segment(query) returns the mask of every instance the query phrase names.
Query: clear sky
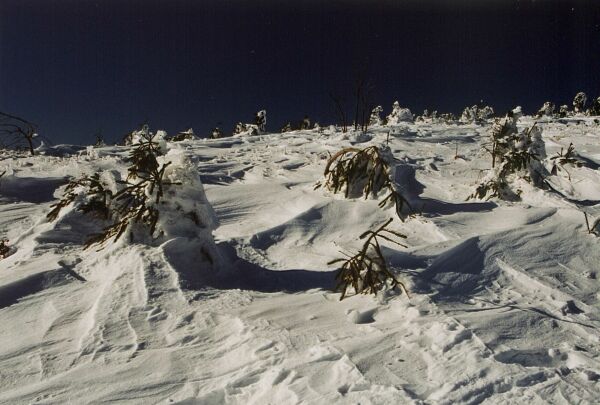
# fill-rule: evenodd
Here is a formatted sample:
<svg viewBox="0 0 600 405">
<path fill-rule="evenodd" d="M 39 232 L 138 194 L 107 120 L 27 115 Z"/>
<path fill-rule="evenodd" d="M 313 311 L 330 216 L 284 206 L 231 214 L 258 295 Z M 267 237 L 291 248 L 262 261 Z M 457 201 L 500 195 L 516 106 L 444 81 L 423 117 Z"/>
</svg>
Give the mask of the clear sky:
<svg viewBox="0 0 600 405">
<path fill-rule="evenodd" d="M 465 106 L 483 100 L 501 112 L 520 103 L 527 112 L 537 108 L 546 100 L 569 104 L 577 91 L 583 90 L 591 97 L 600 96 L 600 1 L 505 0 L 369 1 L 306 0 L 302 1 L 182 0 L 0 0 L 0 110 L 27 118 L 39 126 L 39 132 L 58 143 L 93 143 L 95 134 L 100 130 L 107 141 L 117 140 L 146 120 L 153 129 L 165 129 L 170 133 L 193 127 L 197 134 L 207 134 L 217 123 L 228 133 L 237 121 L 251 122 L 256 110 L 268 110 L 268 129 L 276 131 L 287 120 L 301 120 L 305 114 L 325 124 L 335 120 L 334 109 L 328 94 L 332 92 L 346 98 L 350 114 L 353 85 L 362 70 L 373 85 L 373 101 L 389 111 L 394 100 L 418 113 L 425 108 L 458 113 Z"/>
</svg>

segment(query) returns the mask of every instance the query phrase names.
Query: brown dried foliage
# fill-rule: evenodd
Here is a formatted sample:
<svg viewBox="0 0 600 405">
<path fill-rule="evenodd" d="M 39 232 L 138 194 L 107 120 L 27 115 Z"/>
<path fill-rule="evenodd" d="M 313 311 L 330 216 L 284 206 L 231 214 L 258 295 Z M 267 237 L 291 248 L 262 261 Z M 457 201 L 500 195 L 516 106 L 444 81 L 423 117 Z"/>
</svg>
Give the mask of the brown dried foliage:
<svg viewBox="0 0 600 405">
<path fill-rule="evenodd" d="M 387 229 L 387 227 L 394 219 L 390 219 L 385 223 L 374 231 L 370 230 L 361 235 L 359 239 L 365 239 L 362 249 L 355 255 L 337 259 L 328 262 L 329 265 L 339 263 L 343 263 L 336 276 L 337 284 L 336 289 L 342 293 L 340 300 L 343 300 L 346 296 L 348 288 L 352 287 L 357 294 L 374 294 L 388 286 L 393 289 L 399 288 L 408 295 L 405 285 L 395 277 L 388 267 L 380 247 L 379 238 L 396 244 L 405 247 L 393 238 L 406 238 L 406 236 L 397 232 Z"/>
</svg>

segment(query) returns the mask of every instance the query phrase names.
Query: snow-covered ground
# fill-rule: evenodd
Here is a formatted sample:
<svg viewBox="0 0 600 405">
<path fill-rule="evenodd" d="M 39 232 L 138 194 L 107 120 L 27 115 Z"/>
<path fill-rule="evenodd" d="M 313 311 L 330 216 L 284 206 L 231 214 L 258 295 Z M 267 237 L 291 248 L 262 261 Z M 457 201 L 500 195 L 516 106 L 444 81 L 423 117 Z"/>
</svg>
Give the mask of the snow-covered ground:
<svg viewBox="0 0 600 405">
<path fill-rule="evenodd" d="M 105 250 L 82 249 L 87 236 L 98 229 L 94 221 L 77 212 L 56 223 L 45 220 L 50 205 L 60 197 L 68 176 L 126 167 L 127 147 L 83 148 L 68 145 L 46 149 L 44 156 L 28 157 L 1 152 L 0 207 L 0 237 L 9 239 L 13 254 L 0 261 L 0 404 L 53 403 L 316 404 L 599 403 L 600 387 L 600 239 L 586 232 L 583 209 L 594 219 L 600 216 L 600 125 L 587 118 L 540 123 L 549 157 L 572 142 L 586 166 L 569 168 L 548 179 L 558 192 L 537 189 L 521 181 L 521 202 L 466 200 L 490 167 L 490 157 L 480 149 L 489 136 L 490 125 L 405 124 L 370 129 L 368 136 L 311 131 L 172 143 L 196 164 L 209 200 L 221 225 L 213 232 L 221 255 L 219 272 L 202 267 L 193 245 L 166 242 L 160 246 L 109 244 Z M 349 200 L 313 186 L 322 178 L 327 157 L 345 146 L 385 145 L 387 137 L 394 156 L 415 169 L 415 179 L 410 182 L 413 204 L 423 213 L 391 227 L 407 236 L 405 248 L 387 244 L 384 253 L 411 295 L 355 296 L 339 301 L 340 293 L 333 292 L 335 269 L 326 263 L 360 247 L 359 235 L 395 216 L 394 208 L 381 210 L 376 199 Z M 532 118 L 525 117 L 519 125 L 532 125 Z"/>
</svg>

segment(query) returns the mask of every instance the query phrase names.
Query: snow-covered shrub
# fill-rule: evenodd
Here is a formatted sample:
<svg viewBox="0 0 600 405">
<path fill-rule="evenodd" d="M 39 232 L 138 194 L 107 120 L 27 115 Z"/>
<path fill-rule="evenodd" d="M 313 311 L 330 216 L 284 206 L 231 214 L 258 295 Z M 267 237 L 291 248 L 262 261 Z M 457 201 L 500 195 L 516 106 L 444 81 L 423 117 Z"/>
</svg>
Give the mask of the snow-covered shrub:
<svg viewBox="0 0 600 405">
<path fill-rule="evenodd" d="M 414 119 L 413 115 L 408 108 L 401 108 L 399 102 L 395 101 L 392 107 L 392 112 L 386 117 L 387 125 L 396 125 L 402 122 L 412 122 Z"/>
<path fill-rule="evenodd" d="M 263 132 L 267 131 L 266 130 L 267 114 L 266 110 L 261 110 L 256 113 L 255 120 L 255 124 L 258 129 L 258 131 Z"/>
<path fill-rule="evenodd" d="M 305 115 L 300 126 L 300 129 L 305 130 L 306 130 L 310 129 L 311 125 L 311 122 L 309 117 Z"/>
<path fill-rule="evenodd" d="M 555 107 L 554 103 L 547 101 L 546 101 L 536 114 L 536 118 L 540 118 L 544 116 L 547 117 L 551 117 L 554 115 Z"/>
<path fill-rule="evenodd" d="M 588 111 L 588 115 L 593 116 L 600 116 L 600 97 L 599 97 L 594 100 L 593 101 L 591 106 L 589 110 Z"/>
<path fill-rule="evenodd" d="M 219 139 L 225 137 L 225 135 L 222 130 L 218 127 L 215 127 L 211 132 L 211 139 Z"/>
<path fill-rule="evenodd" d="M 167 139 L 172 142 L 178 142 L 186 140 L 192 140 L 196 139 L 195 133 L 194 132 L 192 128 L 187 129 L 189 130 L 179 132 L 178 134 L 168 138 Z"/>
<path fill-rule="evenodd" d="M 479 107 L 478 105 L 474 105 L 470 107 L 465 107 L 461 115 L 460 121 L 464 123 L 477 123 L 485 121 L 490 118 L 494 115 L 494 109 L 490 106 Z"/>
<path fill-rule="evenodd" d="M 325 177 L 324 183 L 318 182 L 315 189 L 323 186 L 334 193 L 344 190 L 345 198 L 357 198 L 363 196 L 366 200 L 370 195 L 376 198 L 381 191 L 387 190 L 388 194 L 378 205 L 383 208 L 389 203 L 393 203 L 398 216 L 403 220 L 412 213 L 412 209 L 408 201 L 392 182 L 393 168 L 391 164 L 393 157 L 389 149 L 371 146 L 364 149 L 354 148 L 345 148 L 339 151 L 328 160 L 324 173 Z"/>
<path fill-rule="evenodd" d="M 483 108 L 479 108 L 477 111 L 477 119 L 480 121 L 484 121 L 490 118 L 495 114 L 494 109 L 490 106 L 484 106 Z"/>
<path fill-rule="evenodd" d="M 559 111 L 558 115 L 560 118 L 564 118 L 569 116 L 569 107 L 566 105 L 561 105 L 559 109 Z"/>
<path fill-rule="evenodd" d="M 139 143 L 141 140 L 146 139 L 150 136 L 150 132 L 148 124 L 144 124 L 140 130 L 134 130 L 123 138 L 122 144 L 126 146 L 131 146 Z M 160 135 L 164 142 L 164 137 L 167 133 L 164 131 L 158 131 L 156 135 Z"/>
<path fill-rule="evenodd" d="M 448 124 L 453 123 L 457 121 L 456 116 L 452 113 L 443 113 L 441 114 L 440 115 L 440 119 L 444 122 Z"/>
<path fill-rule="evenodd" d="M 293 130 L 292 127 L 291 122 L 287 122 L 286 124 L 281 127 L 280 132 L 282 133 L 291 132 Z"/>
<path fill-rule="evenodd" d="M 580 92 L 576 94 L 572 103 L 574 110 L 575 114 L 581 114 L 585 112 L 585 107 L 587 100 L 587 96 L 584 92 Z"/>
<path fill-rule="evenodd" d="M 360 235 L 360 239 L 365 239 L 363 246 L 355 255 L 333 260 L 328 263 L 330 265 L 338 263 L 342 263 L 341 267 L 336 275 L 337 283 L 336 290 L 341 291 L 340 301 L 346 297 L 347 290 L 352 287 L 355 294 L 376 294 L 380 291 L 388 289 L 394 289 L 398 288 L 408 295 L 405 285 L 395 277 L 388 267 L 385 258 L 382 253 L 379 238 L 406 247 L 393 238 L 406 238 L 406 236 L 386 228 L 392 222 L 392 218 L 374 231 L 370 230 Z"/>
<path fill-rule="evenodd" d="M 577 157 L 574 146 L 570 143 L 567 151 L 563 153 L 563 148 L 553 156 L 549 158 L 552 163 L 551 174 L 553 175 L 557 175 L 559 171 L 565 171 L 570 181 L 570 173 L 566 170 L 565 166 L 569 165 L 577 167 L 581 167 L 582 163 Z"/>
<path fill-rule="evenodd" d="M 381 118 L 381 114 L 383 110 L 382 106 L 376 106 L 372 111 L 369 120 L 369 124 L 370 126 L 381 125 L 383 124 L 383 119 Z"/>
<path fill-rule="evenodd" d="M 240 122 L 236 124 L 236 125 L 233 132 L 234 136 L 237 135 L 258 135 L 259 131 L 257 126 L 253 124 L 244 124 Z"/>
<path fill-rule="evenodd" d="M 97 134 L 99 135 L 96 135 L 96 140 L 93 146 L 96 147 L 102 147 L 106 146 L 106 144 L 102 135 L 101 134 Z"/>
<path fill-rule="evenodd" d="M 47 215 L 47 220 L 54 221 L 58 217 L 62 209 L 70 205 L 75 202 L 77 203 L 77 210 L 91 215 L 100 219 L 109 219 L 110 215 L 109 205 L 115 190 L 110 188 L 109 183 L 105 178 L 101 178 L 99 173 L 96 173 L 91 176 L 84 176 L 68 183 L 60 200 L 51 206 L 51 210 Z"/>
<path fill-rule="evenodd" d="M 0 239 L 0 259 L 3 259 L 9 256 L 10 254 L 10 250 L 9 243 L 8 239 Z"/>
<path fill-rule="evenodd" d="M 100 233 L 92 236 L 86 243 L 86 247 L 96 244 L 103 245 L 111 239 L 115 241 L 127 233 L 130 241 L 138 240 L 145 243 L 160 242 L 168 238 L 181 237 L 211 239 L 210 233 L 216 225 L 216 220 L 204 194 L 203 188 L 195 168 L 185 158 L 182 151 L 177 149 L 167 152 L 167 145 L 160 133 L 152 134 L 145 128 L 131 150 L 129 158 L 130 166 L 127 171 L 126 179 L 122 181 L 120 173 L 109 172 L 99 173 L 73 181 L 66 188 L 62 199 L 53 205 L 47 217 L 52 221 L 58 218 L 60 210 L 74 203 L 74 208 L 84 213 L 93 215 L 109 223 Z"/>
<path fill-rule="evenodd" d="M 518 198 L 517 194 L 510 189 L 510 176 L 520 174 L 525 179 L 531 182 L 535 187 L 543 187 L 546 172 L 540 160 L 546 157 L 545 146 L 540 128 L 536 124 L 518 134 L 516 124 L 518 111 L 514 110 L 503 121 L 499 120 L 494 123 L 491 136 L 492 140 L 491 148 L 485 147 L 486 151 L 492 155 L 492 169 L 469 198 L 489 199 L 495 197 L 507 200 L 514 200 Z"/>
</svg>

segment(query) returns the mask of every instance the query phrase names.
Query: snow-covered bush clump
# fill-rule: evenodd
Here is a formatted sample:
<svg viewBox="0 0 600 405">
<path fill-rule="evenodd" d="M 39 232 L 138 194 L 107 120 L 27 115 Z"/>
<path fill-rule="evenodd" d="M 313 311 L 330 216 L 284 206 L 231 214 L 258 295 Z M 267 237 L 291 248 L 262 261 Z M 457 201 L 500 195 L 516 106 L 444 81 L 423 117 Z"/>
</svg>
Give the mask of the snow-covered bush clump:
<svg viewBox="0 0 600 405">
<path fill-rule="evenodd" d="M 553 156 L 549 159 L 552 164 L 550 171 L 552 175 L 557 175 L 559 171 L 565 171 L 570 181 L 571 178 L 570 175 L 565 166 L 569 165 L 570 166 L 580 167 L 584 164 L 577 158 L 577 154 L 574 147 L 571 142 L 565 152 L 563 148 Z"/>
<path fill-rule="evenodd" d="M 291 122 L 288 122 L 282 126 L 280 130 L 281 133 L 291 132 L 293 130 L 292 127 Z"/>
<path fill-rule="evenodd" d="M 587 96 L 584 92 L 580 92 L 576 94 L 572 103 L 573 104 L 574 112 L 577 114 L 583 114 L 585 111 L 585 106 L 587 102 Z"/>
<path fill-rule="evenodd" d="M 255 118 L 255 123 L 253 124 L 238 122 L 234 128 L 233 135 L 235 136 L 254 135 L 258 135 L 266 131 L 266 124 L 267 116 L 266 110 L 261 110 L 256 113 Z"/>
<path fill-rule="evenodd" d="M 225 135 L 222 130 L 218 127 L 215 127 L 211 132 L 211 139 L 219 139 L 225 137 Z"/>
<path fill-rule="evenodd" d="M 591 106 L 589 110 L 588 111 L 588 115 L 593 116 L 599 116 L 600 114 L 600 97 L 599 97 L 594 100 L 593 101 Z"/>
<path fill-rule="evenodd" d="M 411 113 L 410 109 L 406 108 L 401 108 L 399 102 L 395 101 L 392 107 L 392 112 L 386 117 L 387 121 L 387 125 L 396 125 L 402 122 L 413 122 L 414 118 L 412 113 Z"/>
<path fill-rule="evenodd" d="M 559 111 L 558 115 L 560 118 L 564 118 L 569 116 L 569 107 L 566 105 L 561 105 L 559 109 Z"/>
<path fill-rule="evenodd" d="M 383 110 L 382 106 L 379 105 L 374 108 L 371 113 L 369 120 L 369 125 L 371 126 L 382 125 L 383 123 L 383 119 L 381 118 L 381 114 Z"/>
<path fill-rule="evenodd" d="M 491 144 L 484 147 L 492 158 L 492 169 L 475 191 L 469 198 L 489 199 L 493 197 L 508 200 L 518 199 L 518 194 L 511 189 L 510 182 L 516 176 L 523 178 L 537 187 L 543 187 L 544 179 L 547 174 L 545 169 L 541 162 L 546 156 L 545 146 L 540 128 L 535 124 L 531 127 L 519 133 L 517 129 L 517 122 L 520 115 L 520 109 L 516 108 L 502 120 L 497 119 L 492 127 Z"/>
<path fill-rule="evenodd" d="M 392 163 L 394 159 L 389 148 L 380 148 L 376 146 L 371 146 L 364 149 L 351 147 L 340 150 L 329 159 L 324 172 L 325 182 L 318 182 L 315 189 L 323 186 L 334 193 L 344 191 L 345 198 L 357 198 L 362 196 L 366 199 L 370 196 L 377 198 L 381 191 L 387 190 L 388 194 L 378 205 L 382 208 L 390 203 L 394 205 L 398 217 L 403 220 L 412 214 L 412 209 L 409 202 L 402 192 L 410 188 L 405 184 L 399 185 L 394 183 L 395 167 Z"/>
<path fill-rule="evenodd" d="M 189 130 L 179 132 L 178 134 L 168 138 L 168 140 L 174 142 L 178 142 L 186 140 L 192 140 L 197 139 L 194 132 L 192 128 L 187 129 Z"/>
<path fill-rule="evenodd" d="M 555 107 L 554 103 L 547 101 L 546 101 L 536 114 L 537 119 L 538 118 L 543 117 L 551 117 L 554 115 Z"/>
<path fill-rule="evenodd" d="M 137 133 L 129 158 L 130 165 L 126 173 L 108 171 L 80 178 L 71 182 L 66 188 L 61 200 L 54 204 L 47 217 L 52 221 L 60 218 L 62 209 L 69 207 L 100 219 L 106 225 L 100 233 L 91 236 L 86 243 L 86 247 L 97 244 L 102 246 L 110 240 L 118 241 L 124 235 L 126 241 L 150 244 L 159 244 L 170 239 L 182 237 L 196 239 L 203 247 L 207 256 L 214 254 L 214 244 L 211 231 L 216 227 L 217 221 L 211 207 L 207 201 L 196 169 L 185 157 L 180 149 L 168 150 L 162 133 L 152 134 L 145 126 L 142 131 Z"/>
<path fill-rule="evenodd" d="M 257 126 L 253 124 L 245 124 L 241 122 L 237 123 L 234 129 L 233 134 L 235 136 L 253 135 L 257 135 L 259 134 L 259 130 Z"/>
<path fill-rule="evenodd" d="M 460 121 L 464 123 L 477 123 L 485 121 L 490 118 L 494 115 L 494 109 L 490 106 L 479 107 L 478 105 L 474 105 L 471 107 L 466 107 L 463 111 L 461 115 Z"/>
<path fill-rule="evenodd" d="M 123 139 L 123 144 L 126 146 L 130 146 L 138 144 L 151 136 L 155 142 L 160 144 L 160 147 L 166 150 L 166 143 L 167 135 L 166 131 L 162 130 L 158 130 L 155 134 L 151 134 L 148 125 L 144 124 L 141 129 L 132 131 L 130 134 L 126 135 Z"/>
<path fill-rule="evenodd" d="M 10 251 L 9 242 L 7 239 L 0 239 L 0 259 L 3 259 L 9 256 L 10 255 Z"/>
<path fill-rule="evenodd" d="M 255 124 L 260 132 L 265 132 L 266 130 L 267 115 L 266 110 L 261 110 L 256 113 L 255 122 Z"/>
<path fill-rule="evenodd" d="M 490 118 L 495 114 L 494 109 L 490 106 L 484 106 L 483 108 L 479 108 L 477 111 L 477 116 L 478 120 L 483 121 L 484 121 Z"/>
<path fill-rule="evenodd" d="M 311 121 L 309 117 L 305 115 L 300 126 L 300 129 L 305 130 L 307 130 L 311 128 Z"/>
</svg>

